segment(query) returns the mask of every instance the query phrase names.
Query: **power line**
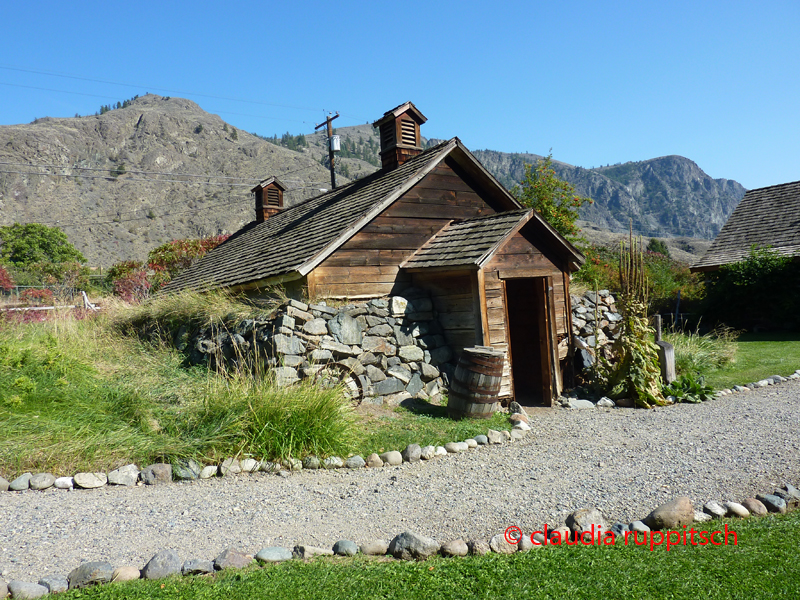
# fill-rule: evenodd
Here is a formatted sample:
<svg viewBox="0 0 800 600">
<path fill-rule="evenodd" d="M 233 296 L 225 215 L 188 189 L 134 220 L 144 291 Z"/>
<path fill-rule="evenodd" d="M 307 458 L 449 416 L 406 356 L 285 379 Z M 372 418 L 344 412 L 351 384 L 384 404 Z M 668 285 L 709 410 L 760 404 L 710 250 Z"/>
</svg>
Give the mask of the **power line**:
<svg viewBox="0 0 800 600">
<path fill-rule="evenodd" d="M 162 172 L 135 170 L 127 170 L 126 168 L 125 173 L 149 174 L 190 177 L 224 179 L 258 181 L 262 180 L 255 177 L 237 177 L 216 175 L 194 174 L 170 172 Z M 23 166 L 35 168 L 45 168 L 70 169 L 92 171 L 113 171 L 113 168 L 99 168 L 45 164 L 4 162 L 0 161 L 0 165 L 15 166 Z M 67 177 L 73 175 L 63 175 Z"/>
<path fill-rule="evenodd" d="M 297 106 L 259 101 L 206 94 L 194 92 L 175 90 L 165 88 L 118 82 L 91 78 L 68 74 L 64 74 L 51 71 L 42 71 L 4 65 L 0 65 L 0 69 L 45 75 L 91 82 L 143 89 L 153 89 L 172 93 L 181 94 L 247 103 L 283 108 L 318 112 L 323 109 L 301 106 Z"/>
<path fill-rule="evenodd" d="M 198 208 L 193 208 L 189 210 L 166 213 L 155 216 L 134 217 L 123 219 L 116 218 L 109 221 L 101 221 L 87 222 L 85 218 L 78 221 L 63 223 L 59 221 L 37 221 L 45 225 L 49 223 L 56 224 L 60 227 L 72 227 L 76 225 L 86 225 L 90 226 L 112 224 L 117 224 L 143 220 L 154 220 L 166 217 L 198 212 Z M 203 206 L 202 209 L 205 210 L 212 208 L 237 205 L 246 202 L 251 202 L 250 198 Z M 287 192 L 297 191 L 303 189 L 315 188 L 325 182 L 316 182 L 316 185 L 311 185 L 288 189 Z M 152 208 L 142 208 L 117 214 L 127 214 L 147 210 L 152 210 Z M 160 207 L 183 203 L 183 201 L 160 206 Z M 112 215 L 100 215 L 100 217 L 107 216 Z"/>
<path fill-rule="evenodd" d="M 44 71 L 5 65 L 0 65 L 0 69 L 78 80 L 147 90 L 152 89 L 177 94 L 245 103 L 281 108 L 318 112 L 325 112 L 325 109 L 267 102 L 263 101 L 206 94 L 195 92 L 175 90 L 160 87 L 117 82 L 49 71 Z M 33 87 L 19 84 L 6 84 L 5 85 L 50 91 L 90 96 L 95 95 Z M 355 121 L 364 122 L 363 118 L 345 114 L 343 115 Z M 258 117 L 258 115 L 249 115 L 229 112 L 226 114 L 238 114 L 242 116 Z M 275 117 L 261 117 L 282 120 L 292 120 Z M 108 99 L 112 99 L 107 96 L 94 96 Z M 225 111 L 214 111 L 224 113 Z M 299 121 L 306 124 L 306 121 Z"/>
<path fill-rule="evenodd" d="M 55 173 L 43 173 L 27 171 L 0 170 L 0 173 L 18 174 L 27 175 L 49 177 L 64 177 L 68 178 L 75 177 L 80 177 L 84 179 L 113 179 L 124 182 L 131 181 L 158 183 L 182 183 L 192 185 L 210 185 L 234 187 L 249 187 L 253 184 L 217 182 L 188 181 L 173 179 L 156 179 L 128 177 L 121 179 L 112 175 L 104 176 L 77 174 L 79 175 L 70 175 Z M 103 169 L 107 171 L 114 171 L 114 169 Z M 120 173 L 120 176 L 127 172 L 127 171 Z"/>
</svg>

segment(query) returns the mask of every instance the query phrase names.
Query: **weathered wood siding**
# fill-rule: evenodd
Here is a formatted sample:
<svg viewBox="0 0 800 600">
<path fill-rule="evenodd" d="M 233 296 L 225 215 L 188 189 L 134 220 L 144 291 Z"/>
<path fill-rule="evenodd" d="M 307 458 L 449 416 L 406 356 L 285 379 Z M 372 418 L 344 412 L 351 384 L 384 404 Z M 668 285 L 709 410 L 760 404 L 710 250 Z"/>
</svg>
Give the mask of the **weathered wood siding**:
<svg viewBox="0 0 800 600">
<path fill-rule="evenodd" d="M 558 266 L 523 235 L 525 228 L 521 232 L 517 232 L 504 245 L 498 249 L 490 261 L 483 268 L 484 291 L 486 306 L 487 334 L 484 338 L 484 342 L 506 352 L 500 398 L 510 397 L 513 393 L 511 378 L 511 369 L 508 356 L 509 342 L 507 334 L 507 318 L 503 285 L 503 278 L 553 276 L 553 292 L 556 317 L 556 330 L 559 338 L 567 335 L 569 308 L 564 283 L 564 275 Z M 557 345 L 558 339 L 551 342 Z"/>
<path fill-rule="evenodd" d="M 503 209 L 489 199 L 481 196 L 457 167 L 446 160 L 349 240 L 338 250 L 316 268 L 310 277 L 311 293 L 317 297 L 353 297 L 382 296 L 398 292 L 410 284 L 409 275 L 399 272 L 399 265 L 451 220 L 469 218 L 491 214 Z"/>
</svg>

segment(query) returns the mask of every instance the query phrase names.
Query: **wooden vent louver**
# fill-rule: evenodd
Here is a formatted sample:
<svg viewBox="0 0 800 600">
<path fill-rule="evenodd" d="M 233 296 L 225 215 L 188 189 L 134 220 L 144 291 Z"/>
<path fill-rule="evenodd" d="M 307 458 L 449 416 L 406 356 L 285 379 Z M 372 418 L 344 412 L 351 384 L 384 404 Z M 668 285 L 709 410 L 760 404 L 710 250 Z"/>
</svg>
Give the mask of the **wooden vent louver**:
<svg viewBox="0 0 800 600">
<path fill-rule="evenodd" d="M 272 207 L 281 207 L 280 191 L 273 187 L 269 187 L 271 188 L 267 188 L 267 206 Z"/>
<path fill-rule="evenodd" d="M 412 121 L 404 119 L 400 121 L 401 131 L 401 140 L 403 144 L 414 146 L 418 146 L 415 123 Z"/>
<path fill-rule="evenodd" d="M 372 124 L 380 133 L 381 163 L 383 169 L 394 169 L 422 152 L 420 136 L 420 125 L 425 123 L 426 119 L 410 101 L 386 112 L 383 117 Z"/>
<path fill-rule="evenodd" d="M 380 126 L 380 130 L 381 150 L 385 150 L 391 147 L 395 144 L 395 126 L 394 122 L 386 122 Z"/>
</svg>

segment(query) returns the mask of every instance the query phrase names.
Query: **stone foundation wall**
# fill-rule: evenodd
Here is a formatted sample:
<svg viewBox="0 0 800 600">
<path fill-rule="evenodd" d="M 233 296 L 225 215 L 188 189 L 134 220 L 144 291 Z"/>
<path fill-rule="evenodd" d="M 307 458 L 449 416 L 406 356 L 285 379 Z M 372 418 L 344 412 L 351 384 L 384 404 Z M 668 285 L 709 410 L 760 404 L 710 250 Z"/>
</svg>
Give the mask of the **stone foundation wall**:
<svg viewBox="0 0 800 600">
<path fill-rule="evenodd" d="M 619 325 L 622 320 L 622 315 L 617 310 L 615 297 L 607 290 L 599 290 L 598 292 L 588 291 L 582 296 L 571 295 L 573 341 L 575 346 L 576 371 L 580 372 L 592 366 L 598 354 L 610 359 L 612 345 L 619 335 Z"/>
<path fill-rule="evenodd" d="M 266 320 L 247 320 L 227 328 L 207 328 L 190 335 L 185 332 L 175 345 L 188 354 L 190 363 L 231 367 L 248 366 L 257 359 L 270 367 L 279 385 L 290 385 L 304 379 L 328 382 L 342 381 L 353 399 L 367 403 L 393 405 L 412 398 L 438 402 L 445 391 L 454 368 L 454 355 L 445 340 L 430 298 L 423 290 L 406 289 L 404 295 L 350 304 L 336 308 L 322 304 L 308 304 L 290 299 Z"/>
</svg>

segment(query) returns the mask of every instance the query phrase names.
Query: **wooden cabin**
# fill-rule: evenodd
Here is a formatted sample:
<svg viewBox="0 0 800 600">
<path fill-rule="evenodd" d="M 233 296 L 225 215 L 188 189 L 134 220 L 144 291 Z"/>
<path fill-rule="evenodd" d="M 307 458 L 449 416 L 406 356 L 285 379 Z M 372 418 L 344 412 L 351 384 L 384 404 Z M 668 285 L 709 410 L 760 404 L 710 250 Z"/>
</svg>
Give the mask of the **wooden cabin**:
<svg viewBox="0 0 800 600">
<path fill-rule="evenodd" d="M 373 124 L 381 133 L 381 171 L 286 209 L 281 206 L 273 213 L 264 209 L 264 197 L 280 183 L 272 177 L 254 188 L 259 217 L 175 278 L 166 290 L 226 288 L 253 294 L 280 283 L 292 296 L 360 299 L 402 294 L 409 286 L 429 291 L 447 342 L 456 354 L 469 345 L 491 345 L 506 352 L 501 398 L 514 398 L 526 405 L 537 403 L 550 405 L 559 394 L 571 354 L 569 277 L 583 263 L 584 257 L 533 210 L 523 208 L 463 145 L 457 137 L 423 151 L 419 130 L 426 119 L 410 101 L 390 111 Z"/>
</svg>

